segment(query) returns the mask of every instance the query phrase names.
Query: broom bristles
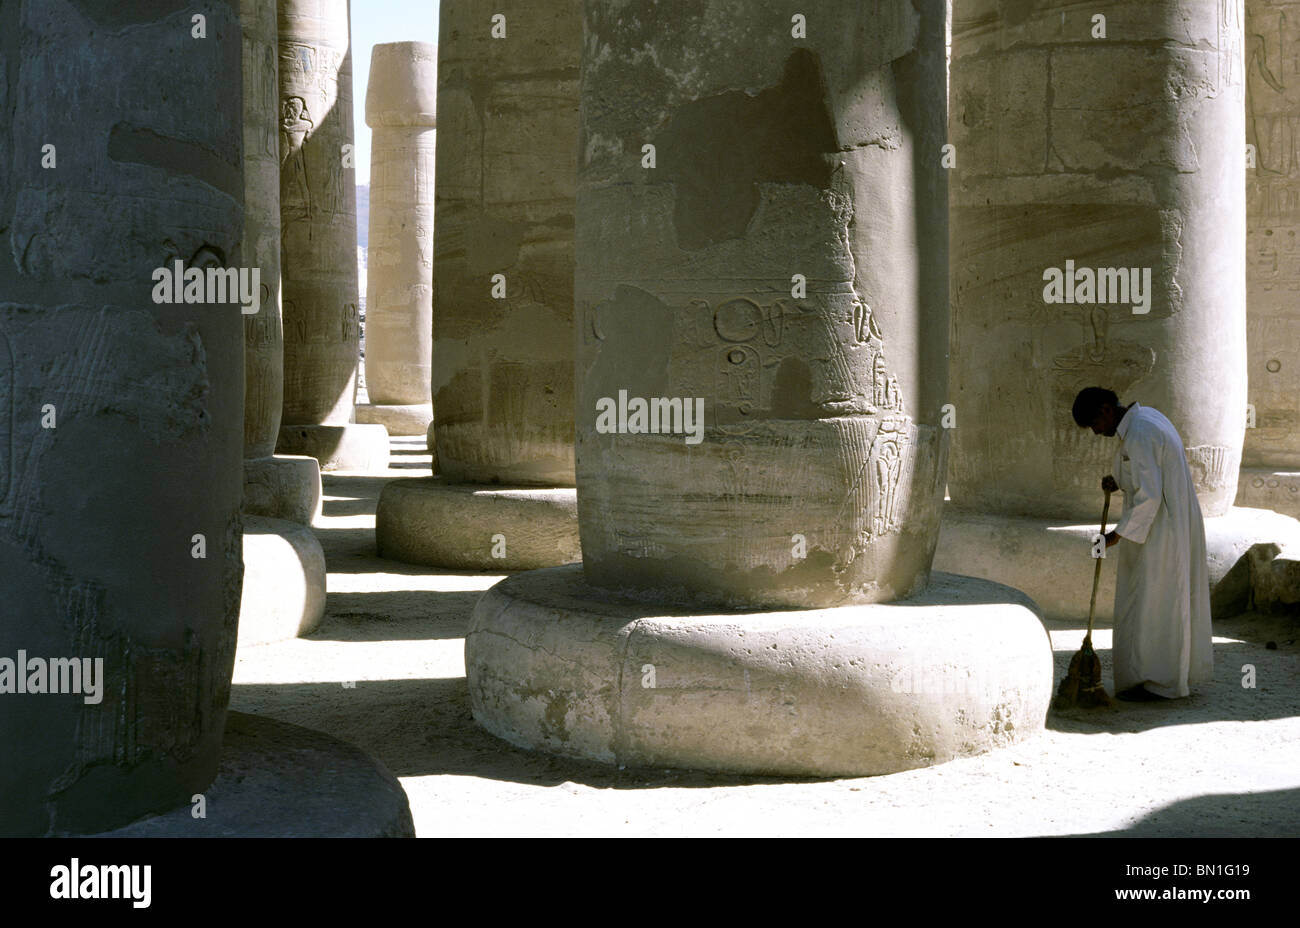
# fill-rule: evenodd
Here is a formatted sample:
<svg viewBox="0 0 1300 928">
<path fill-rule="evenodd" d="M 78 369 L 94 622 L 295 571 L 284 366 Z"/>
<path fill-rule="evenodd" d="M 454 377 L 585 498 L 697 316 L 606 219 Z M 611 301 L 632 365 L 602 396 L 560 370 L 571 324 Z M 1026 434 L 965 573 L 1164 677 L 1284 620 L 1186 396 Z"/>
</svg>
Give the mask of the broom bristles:
<svg viewBox="0 0 1300 928">
<path fill-rule="evenodd" d="M 1059 710 L 1078 707 L 1087 708 L 1110 707 L 1111 701 L 1102 682 L 1102 671 L 1100 659 L 1093 648 L 1089 637 L 1085 639 L 1083 647 L 1072 656 L 1066 676 L 1061 682 L 1055 701 L 1055 708 Z"/>
</svg>

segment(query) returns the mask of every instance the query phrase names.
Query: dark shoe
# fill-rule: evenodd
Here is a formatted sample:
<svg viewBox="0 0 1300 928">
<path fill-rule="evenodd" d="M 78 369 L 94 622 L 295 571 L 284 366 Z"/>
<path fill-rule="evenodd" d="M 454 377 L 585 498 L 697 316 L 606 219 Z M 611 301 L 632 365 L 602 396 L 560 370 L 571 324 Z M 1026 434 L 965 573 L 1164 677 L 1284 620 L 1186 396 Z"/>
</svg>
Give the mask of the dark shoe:
<svg viewBox="0 0 1300 928">
<path fill-rule="evenodd" d="M 1128 702 L 1146 702 L 1161 701 L 1165 698 L 1147 690 L 1141 685 L 1137 685 L 1125 690 L 1117 693 L 1117 699 Z"/>
</svg>

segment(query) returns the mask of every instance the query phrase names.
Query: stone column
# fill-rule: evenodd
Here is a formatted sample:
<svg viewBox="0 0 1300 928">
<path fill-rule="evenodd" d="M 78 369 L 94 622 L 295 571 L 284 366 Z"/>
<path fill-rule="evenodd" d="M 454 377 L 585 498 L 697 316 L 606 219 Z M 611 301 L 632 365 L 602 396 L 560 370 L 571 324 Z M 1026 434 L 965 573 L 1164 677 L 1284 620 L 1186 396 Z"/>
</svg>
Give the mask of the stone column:
<svg viewBox="0 0 1300 928">
<path fill-rule="evenodd" d="M 1014 590 L 948 574 L 928 581 L 943 489 L 947 250 L 946 183 L 939 161 L 946 115 L 946 2 L 819 0 L 801 5 L 798 17 L 757 13 L 741 18 L 726 0 L 642 10 L 637 18 L 593 0 L 585 3 L 582 150 L 577 219 L 577 472 L 584 564 L 517 575 L 490 590 L 479 603 L 465 647 L 474 718 L 515 745 L 610 762 L 788 774 L 882 774 L 985 750 L 1040 728 L 1051 687 L 1051 651 L 1038 620 Z"/>
<path fill-rule="evenodd" d="M 379 44 L 373 48 L 366 101 L 366 119 L 372 133 L 366 336 L 365 373 L 370 404 L 357 407 L 357 421 L 385 424 L 390 435 L 426 435 L 431 424 L 432 293 L 437 67 L 437 46 L 423 41 Z"/>
<path fill-rule="evenodd" d="M 259 269 L 260 291 L 257 312 L 244 315 L 245 355 L 244 404 L 244 582 L 238 641 L 243 645 L 294 636 L 311 630 L 323 619 L 326 581 L 323 550 L 309 526 L 320 509 L 321 487 L 318 461 L 310 456 L 273 455 L 281 421 L 283 397 L 283 334 L 280 285 L 281 226 L 280 221 L 279 98 L 276 0 L 240 0 L 244 82 L 243 107 L 245 208 L 241 264 Z"/>
<path fill-rule="evenodd" d="M 360 336 L 354 171 L 351 164 L 353 138 L 352 81 L 348 0 L 280 0 L 278 8 L 282 248 L 281 264 L 284 328 L 284 406 L 277 449 L 282 453 L 311 455 L 323 469 L 375 470 L 387 467 L 387 435 L 379 425 L 352 425 Z"/>
<path fill-rule="evenodd" d="M 0 834 L 39 835 L 103 831 L 179 805 L 209 788 L 217 771 L 234 657 L 241 582 L 241 495 L 243 346 L 240 298 L 216 297 L 217 270 L 234 264 L 243 225 L 240 36 L 237 4 L 204 4 L 205 40 L 193 38 L 191 17 L 125 3 L 84 8 L 24 0 L 0 8 L 0 220 L 10 258 L 0 262 L 0 573 L 6 604 L 0 622 Z"/>
<path fill-rule="evenodd" d="M 244 316 L 245 354 L 244 441 L 246 460 L 253 461 L 272 457 L 281 422 L 284 389 L 283 334 L 280 280 L 280 213 L 279 102 L 276 0 L 240 0 L 244 86 L 243 103 L 245 214 L 241 252 L 243 263 L 260 268 L 258 311 Z"/>
<path fill-rule="evenodd" d="M 582 36 L 578 0 L 503 12 L 488 0 L 441 5 L 438 93 L 439 150 L 435 191 L 433 397 L 436 420 L 428 441 L 441 477 L 389 482 L 378 504 L 376 531 L 380 555 L 414 563 L 466 569 L 527 569 L 565 563 L 579 559 L 573 462 L 573 238 L 574 187 L 578 153 L 578 67 Z"/>
<path fill-rule="evenodd" d="M 1246 435 L 1237 504 L 1269 509 L 1300 518 L 1300 165 L 1296 156 L 1300 140 L 1300 62 L 1291 51 L 1300 39 L 1300 3 L 1289 0 L 1247 0 L 1245 62 L 1246 96 L 1246 137 L 1249 144 L 1247 174 L 1247 341 L 1251 420 Z"/>
<path fill-rule="evenodd" d="M 953 314 L 951 403 L 955 428 L 948 490 L 957 513 L 946 516 L 936 563 L 1024 588 L 1050 615 L 1085 616 L 1090 596 L 1089 538 L 1097 531 L 1103 500 L 1099 479 L 1110 472 L 1117 442 L 1076 427 L 1069 410 L 1079 388 L 1101 385 L 1167 414 L 1182 435 L 1207 523 L 1212 578 L 1217 582 L 1251 543 L 1277 529 L 1231 507 L 1236 494 L 1246 410 L 1245 225 L 1241 0 L 1187 0 L 1156 4 L 1135 0 L 1095 10 L 1056 0 L 1014 13 L 995 0 L 958 0 L 953 20 L 951 143 L 955 146 L 952 196 Z M 1098 597 L 1098 615 L 1110 616 L 1114 595 L 1109 589 Z M 1102 571 L 1112 589 L 1114 571 Z"/>
</svg>

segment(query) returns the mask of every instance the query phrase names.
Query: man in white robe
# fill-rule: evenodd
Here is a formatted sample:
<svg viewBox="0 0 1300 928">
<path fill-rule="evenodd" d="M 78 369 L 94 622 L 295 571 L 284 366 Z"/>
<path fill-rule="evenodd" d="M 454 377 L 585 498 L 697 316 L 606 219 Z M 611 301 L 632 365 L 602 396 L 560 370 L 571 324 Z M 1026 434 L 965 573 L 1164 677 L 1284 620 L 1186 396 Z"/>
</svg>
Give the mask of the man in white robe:
<svg viewBox="0 0 1300 928">
<path fill-rule="evenodd" d="M 1119 698 L 1131 701 L 1187 697 L 1190 685 L 1210 680 L 1212 673 L 1212 639 L 1206 546 L 1203 519 L 1181 437 L 1167 418 L 1157 410 L 1134 403 L 1124 408 L 1112 391 L 1091 387 L 1080 392 L 1072 410 L 1076 422 L 1100 435 L 1120 437 L 1121 445 L 1114 462 L 1114 474 L 1103 479 L 1103 489 L 1124 491 L 1124 509 L 1116 528 L 1105 536 L 1107 548 L 1119 546 L 1113 633 L 1114 684 Z"/>
</svg>

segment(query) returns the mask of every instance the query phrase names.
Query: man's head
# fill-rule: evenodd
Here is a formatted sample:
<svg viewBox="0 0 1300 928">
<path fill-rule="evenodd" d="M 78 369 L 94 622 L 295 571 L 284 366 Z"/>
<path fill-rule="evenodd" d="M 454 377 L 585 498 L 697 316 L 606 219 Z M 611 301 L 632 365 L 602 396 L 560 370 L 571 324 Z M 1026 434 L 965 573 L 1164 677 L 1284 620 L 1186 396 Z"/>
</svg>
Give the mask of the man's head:
<svg viewBox="0 0 1300 928">
<path fill-rule="evenodd" d="M 1123 414 L 1120 407 L 1118 397 L 1113 391 L 1098 387 L 1087 387 L 1080 391 L 1074 401 L 1072 409 L 1073 418 L 1080 427 L 1091 428 L 1095 434 L 1114 437 Z"/>
</svg>

